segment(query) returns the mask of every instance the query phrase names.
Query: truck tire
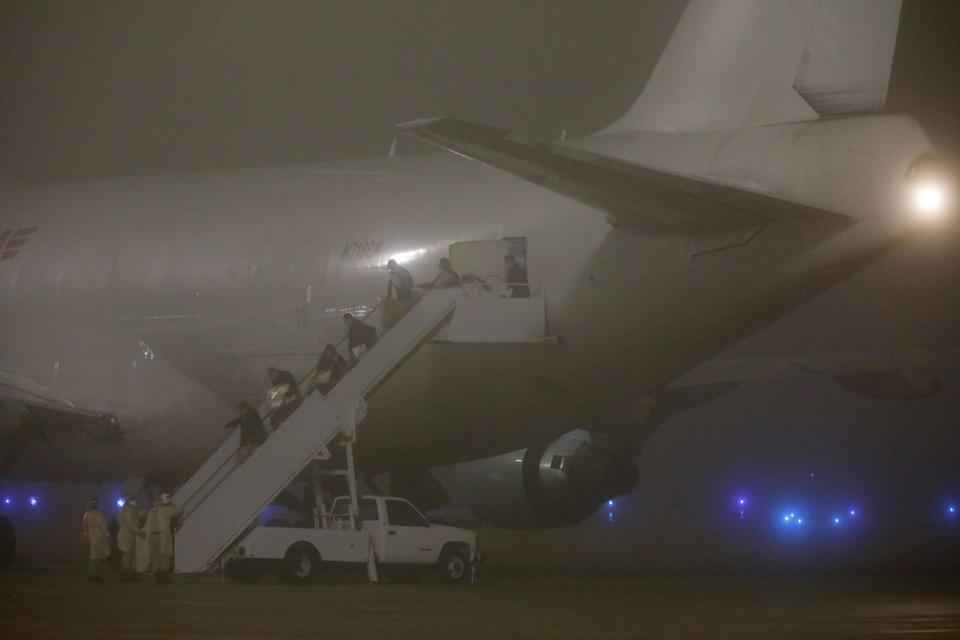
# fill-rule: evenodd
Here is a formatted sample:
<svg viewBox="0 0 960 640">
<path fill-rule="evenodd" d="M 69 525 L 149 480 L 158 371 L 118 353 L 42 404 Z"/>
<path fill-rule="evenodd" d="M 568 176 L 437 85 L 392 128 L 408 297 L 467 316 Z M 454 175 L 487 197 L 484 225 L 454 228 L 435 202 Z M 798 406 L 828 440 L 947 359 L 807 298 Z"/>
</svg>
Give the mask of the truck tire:
<svg viewBox="0 0 960 640">
<path fill-rule="evenodd" d="M 306 584 L 311 582 L 319 567 L 320 560 L 319 555 L 314 547 L 308 543 L 299 542 L 292 545 L 287 551 L 279 569 L 279 577 L 285 582 L 292 584 Z"/>
<path fill-rule="evenodd" d="M 469 552 L 459 547 L 447 547 L 442 552 L 437 564 L 441 579 L 445 582 L 449 584 L 463 583 L 470 577 L 470 567 Z"/>
<path fill-rule="evenodd" d="M 240 583 L 253 583 L 258 581 L 265 573 L 262 563 L 255 560 L 232 558 L 226 564 L 225 571 L 232 581 Z"/>
</svg>

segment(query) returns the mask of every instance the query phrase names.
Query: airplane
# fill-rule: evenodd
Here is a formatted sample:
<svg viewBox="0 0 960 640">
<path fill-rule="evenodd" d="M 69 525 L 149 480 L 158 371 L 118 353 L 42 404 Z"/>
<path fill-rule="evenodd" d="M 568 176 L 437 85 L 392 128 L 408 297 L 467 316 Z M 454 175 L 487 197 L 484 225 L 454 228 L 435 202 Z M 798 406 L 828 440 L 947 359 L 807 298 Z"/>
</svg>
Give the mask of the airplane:
<svg viewBox="0 0 960 640">
<path fill-rule="evenodd" d="M 921 126 L 910 116 L 883 114 L 900 10 L 900 1 L 691 0 L 638 101 L 615 123 L 583 139 L 538 143 L 483 125 L 438 117 L 400 124 L 397 131 L 441 148 L 444 153 L 321 164 L 192 173 L 3 188 L 0 198 L 0 390 L 3 475 L 8 479 L 90 483 L 139 480 L 168 488 L 185 479 L 221 441 L 237 400 L 262 398 L 268 365 L 306 374 L 323 346 L 343 337 L 343 313 L 366 314 L 383 300 L 391 258 L 409 268 L 419 283 L 432 279 L 439 259 L 470 243 L 498 242 L 525 265 L 530 284 L 544 299 L 550 339 L 538 344 L 426 343 L 371 396 L 357 452 L 366 477 L 388 473 L 395 494 L 436 482 L 487 521 L 506 527 L 542 527 L 578 522 L 609 498 L 632 490 L 638 480 L 633 458 L 663 419 L 723 394 L 735 382 L 781 376 L 777 363 L 710 365 L 713 357 L 921 233 L 936 233 L 953 208 L 950 177 Z M 893 358 L 795 356 L 820 371 L 835 371 L 856 387 L 858 373 L 895 375 L 930 355 L 904 352 Z M 936 391 L 934 384 L 910 379 L 896 386 L 896 397 L 921 397 Z M 503 276 L 492 262 L 483 277 Z"/>
</svg>

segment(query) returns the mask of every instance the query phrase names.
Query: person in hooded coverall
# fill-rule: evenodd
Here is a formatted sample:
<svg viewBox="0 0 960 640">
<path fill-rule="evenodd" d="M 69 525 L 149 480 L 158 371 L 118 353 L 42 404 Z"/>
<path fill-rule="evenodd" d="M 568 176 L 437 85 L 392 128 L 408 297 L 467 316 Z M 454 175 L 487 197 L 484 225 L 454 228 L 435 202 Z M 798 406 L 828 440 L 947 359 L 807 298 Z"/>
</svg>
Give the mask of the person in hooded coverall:
<svg viewBox="0 0 960 640">
<path fill-rule="evenodd" d="M 160 499 L 157 495 L 152 502 L 152 507 L 148 510 L 145 523 L 145 530 L 147 534 L 148 549 L 150 556 L 150 570 L 156 578 L 160 571 L 160 533 L 158 521 L 158 512 L 157 508 L 160 504 Z"/>
<path fill-rule="evenodd" d="M 104 582 L 103 571 L 106 559 L 110 556 L 110 536 L 105 519 L 99 507 L 99 500 L 95 498 L 90 501 L 86 511 L 83 516 L 83 529 L 84 537 L 89 549 L 88 582 Z"/>
<path fill-rule="evenodd" d="M 118 518 L 119 529 L 117 536 L 117 547 L 121 553 L 120 582 L 141 582 L 136 572 L 136 551 L 137 537 L 145 538 L 146 534 L 140 525 L 142 514 L 136 507 L 135 495 L 126 495 L 125 501 Z"/>
<path fill-rule="evenodd" d="M 160 583 L 168 583 L 172 582 L 170 575 L 172 568 L 174 548 L 173 529 L 173 521 L 182 513 L 182 508 L 172 503 L 168 494 L 163 493 L 148 515 L 148 527 L 150 531 L 150 546 L 152 567 L 156 581 Z"/>
</svg>

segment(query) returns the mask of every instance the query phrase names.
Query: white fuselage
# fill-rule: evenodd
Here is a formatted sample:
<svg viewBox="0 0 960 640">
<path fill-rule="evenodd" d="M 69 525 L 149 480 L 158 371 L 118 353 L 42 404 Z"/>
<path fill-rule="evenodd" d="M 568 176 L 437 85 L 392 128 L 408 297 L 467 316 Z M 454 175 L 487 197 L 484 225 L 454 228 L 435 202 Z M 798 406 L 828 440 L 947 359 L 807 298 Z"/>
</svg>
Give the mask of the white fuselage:
<svg viewBox="0 0 960 640">
<path fill-rule="evenodd" d="M 115 414 L 125 435 L 122 443 L 98 444 L 82 437 L 55 434 L 25 451 L 12 474 L 90 480 L 140 474 L 174 480 L 197 466 L 222 435 L 234 401 L 263 394 L 266 366 L 277 365 L 301 376 L 312 366 L 322 345 L 343 336 L 342 313 L 371 308 L 386 292 L 385 262 L 395 256 L 421 282 L 431 279 L 452 242 L 526 236 L 529 280 L 545 288 L 548 330 L 561 344 L 529 345 L 427 344 L 373 396 L 360 438 L 364 460 L 374 466 L 413 458 L 428 465 L 492 455 L 598 422 L 766 324 L 893 246 L 913 224 L 903 212 L 903 172 L 914 158 L 931 150 L 925 135 L 909 117 L 877 116 L 694 134 L 636 132 L 587 138 L 570 144 L 663 170 L 723 183 L 851 217 L 851 224 L 827 225 L 803 219 L 775 222 L 747 233 L 703 237 L 647 237 L 615 230 L 603 214 L 497 171 L 447 155 L 379 159 L 350 163 L 173 175 L 28 188 L 0 194 L 1 228 L 38 227 L 16 257 L 0 263 L 0 370 L 44 386 L 78 406 Z"/>
</svg>

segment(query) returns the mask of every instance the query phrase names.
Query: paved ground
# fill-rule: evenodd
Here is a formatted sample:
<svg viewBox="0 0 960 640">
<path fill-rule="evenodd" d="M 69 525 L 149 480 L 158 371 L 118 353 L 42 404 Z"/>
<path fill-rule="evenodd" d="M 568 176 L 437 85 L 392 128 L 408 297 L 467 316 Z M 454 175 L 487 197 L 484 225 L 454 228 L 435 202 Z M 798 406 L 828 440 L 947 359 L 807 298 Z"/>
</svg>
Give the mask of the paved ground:
<svg viewBox="0 0 960 640">
<path fill-rule="evenodd" d="M 368 587 L 356 573 L 326 577 L 321 583 L 299 588 L 268 580 L 255 585 L 220 584 L 217 580 L 180 580 L 174 585 L 87 584 L 79 571 L 0 571 L 0 638 L 413 638 L 728 638 L 840 638 L 889 636 L 960 637 L 960 580 L 956 577 L 723 577 L 561 574 L 489 575 L 477 586 L 445 586 L 426 578 L 416 582 L 387 582 Z"/>
</svg>

